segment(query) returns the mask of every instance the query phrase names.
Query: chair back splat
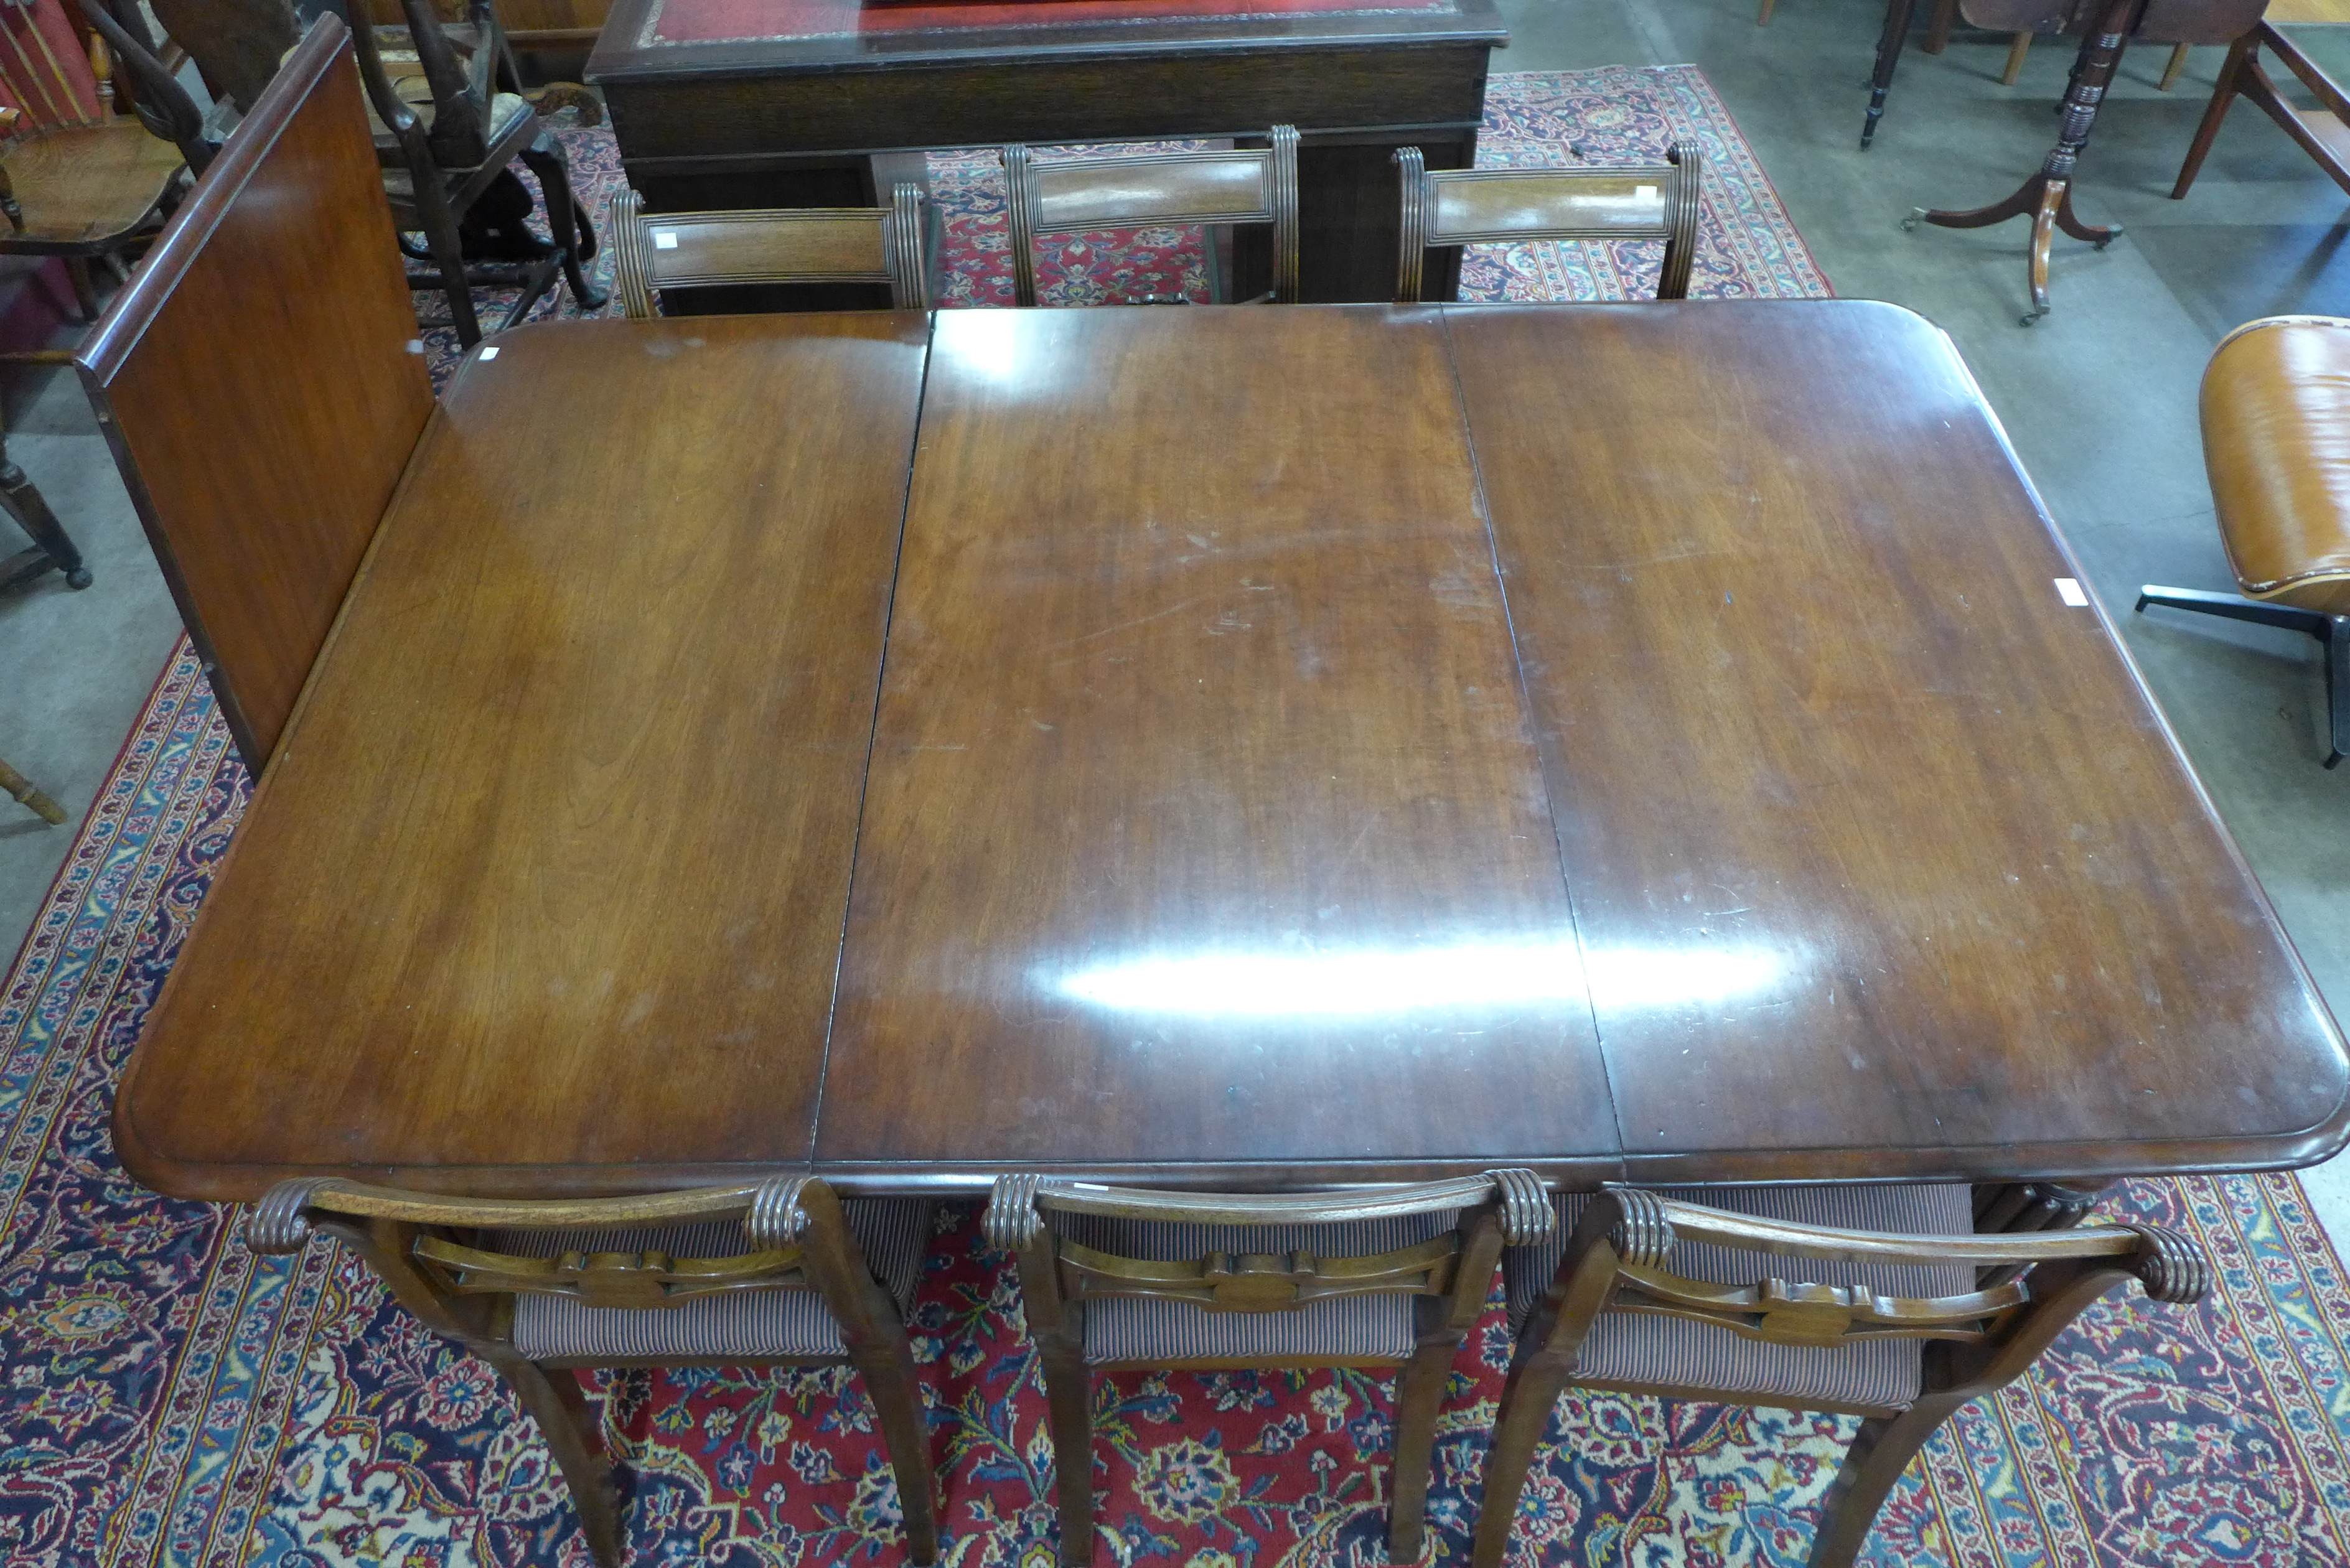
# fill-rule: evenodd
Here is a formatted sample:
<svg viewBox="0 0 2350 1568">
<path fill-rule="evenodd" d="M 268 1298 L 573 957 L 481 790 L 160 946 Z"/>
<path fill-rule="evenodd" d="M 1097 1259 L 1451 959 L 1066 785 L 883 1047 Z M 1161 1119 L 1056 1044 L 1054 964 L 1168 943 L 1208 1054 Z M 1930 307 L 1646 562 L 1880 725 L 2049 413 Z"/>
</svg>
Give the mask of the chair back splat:
<svg viewBox="0 0 2350 1568">
<path fill-rule="evenodd" d="M 1021 1174 L 996 1180 L 984 1220 L 989 1241 L 1015 1254 L 1029 1330 L 1040 1348 L 1058 1469 L 1062 1563 L 1073 1568 L 1092 1563 L 1091 1369 L 1097 1366 L 1201 1369 L 1359 1366 L 1400 1367 L 1389 1534 L 1391 1561 L 1415 1563 L 1420 1555 L 1437 1409 L 1456 1351 L 1482 1311 L 1503 1244 L 1542 1240 L 1554 1219 L 1538 1179 L 1527 1170 L 1507 1170 L 1410 1186 L 1266 1196 L 1212 1195 L 1118 1189 Z"/>
<path fill-rule="evenodd" d="M 1274 303 L 1295 303 L 1299 297 L 1297 132 L 1292 125 L 1272 127 L 1267 148 L 1076 160 L 1035 160 L 1024 145 L 1003 149 L 1017 306 L 1034 306 L 1037 302 L 1034 244 L 1042 234 L 1097 232 L 1148 223 L 1201 224 L 1271 223 L 1274 286 L 1268 296 Z"/>
<path fill-rule="evenodd" d="M 1700 210 L 1702 158 L 1694 142 L 1675 142 L 1664 166 L 1589 166 L 1565 168 L 1427 171 L 1419 148 L 1398 149 L 1401 206 L 1397 300 L 1408 303 L 1419 301 L 1426 249 L 1536 239 L 1600 240 L 1664 238 L 1666 246 L 1656 298 L 1679 299 L 1687 296 Z"/>
</svg>

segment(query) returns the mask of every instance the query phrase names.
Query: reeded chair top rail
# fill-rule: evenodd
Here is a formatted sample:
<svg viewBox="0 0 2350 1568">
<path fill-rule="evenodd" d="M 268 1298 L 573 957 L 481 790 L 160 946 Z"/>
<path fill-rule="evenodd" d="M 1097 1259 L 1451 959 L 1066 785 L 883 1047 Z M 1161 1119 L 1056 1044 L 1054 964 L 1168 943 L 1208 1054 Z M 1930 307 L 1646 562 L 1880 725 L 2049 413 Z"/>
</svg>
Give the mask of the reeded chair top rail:
<svg viewBox="0 0 2350 1568">
<path fill-rule="evenodd" d="M 1668 242 L 1657 298 L 1685 298 L 1694 253 L 1702 173 L 1702 154 L 1694 142 L 1674 142 L 1663 165 L 1585 165 L 1566 167 L 1428 171 L 1419 148 L 1398 149 L 1401 206 L 1397 298 L 1403 303 L 1419 301 L 1427 248 L 1537 239 L 1589 240 L 1661 238 Z"/>
<path fill-rule="evenodd" d="M 1298 296 L 1298 133 L 1293 125 L 1271 127 L 1268 147 L 1039 161 L 1024 144 L 1003 148 L 1017 304 L 1036 304 L 1034 245 L 1037 234 L 1095 232 L 1152 223 L 1184 224 L 1270 223 L 1273 227 L 1274 301 L 1294 304 Z"/>
<path fill-rule="evenodd" d="M 887 208 L 776 209 L 646 213 L 634 189 L 615 193 L 610 216 L 618 284 L 628 317 L 645 319 L 656 316 L 654 295 L 661 289 L 720 286 L 824 283 L 873 283 L 889 286 L 895 309 L 927 309 L 930 304 L 922 197 L 919 186 L 905 182 L 895 185 Z"/>
</svg>

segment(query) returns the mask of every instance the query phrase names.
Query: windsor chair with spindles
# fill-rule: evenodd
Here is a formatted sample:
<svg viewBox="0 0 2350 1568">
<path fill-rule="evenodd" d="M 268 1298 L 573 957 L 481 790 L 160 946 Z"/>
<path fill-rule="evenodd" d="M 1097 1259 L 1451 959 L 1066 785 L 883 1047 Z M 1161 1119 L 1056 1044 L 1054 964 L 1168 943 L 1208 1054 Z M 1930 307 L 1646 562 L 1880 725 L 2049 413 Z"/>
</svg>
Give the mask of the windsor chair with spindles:
<svg viewBox="0 0 2350 1568">
<path fill-rule="evenodd" d="M 82 12 L 93 31 L 92 58 L 84 62 L 78 48 L 61 56 L 52 36 L 62 16 L 53 5 L 23 5 L 0 3 L 0 90 L 13 100 L 0 143 L 0 253 L 58 256 L 62 259 L 84 320 L 94 322 L 99 312 L 95 263 L 125 275 L 124 258 L 151 237 L 186 182 L 210 158 L 200 109 L 157 61 L 142 15 L 132 0 L 83 0 Z M 117 67 L 136 74 L 132 116 L 113 113 L 109 88 Z"/>
</svg>

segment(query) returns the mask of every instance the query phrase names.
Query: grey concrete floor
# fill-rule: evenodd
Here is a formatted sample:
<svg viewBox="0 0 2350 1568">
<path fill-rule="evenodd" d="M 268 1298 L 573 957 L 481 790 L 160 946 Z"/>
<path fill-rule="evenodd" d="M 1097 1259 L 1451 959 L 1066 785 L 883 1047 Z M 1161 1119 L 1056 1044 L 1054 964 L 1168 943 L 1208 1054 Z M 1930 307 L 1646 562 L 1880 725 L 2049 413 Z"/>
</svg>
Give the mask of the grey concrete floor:
<svg viewBox="0 0 2350 1568">
<path fill-rule="evenodd" d="M 1500 0 L 1514 36 L 1498 71 L 1692 62 L 1703 68 L 1742 128 L 1838 293 L 1908 305 L 1951 332 L 2336 1012 L 2350 1013 L 2350 769 L 2322 771 L 2323 681 L 2316 646 L 2307 638 L 2172 614 L 2130 614 L 2139 583 L 2229 587 L 2204 479 L 2195 411 L 2198 377 L 2217 339 L 2243 320 L 2284 311 L 2350 315 L 2350 268 L 2338 262 L 2350 201 L 2258 111 L 2239 104 L 2189 199 L 2167 198 L 2223 53 L 2200 48 L 2172 93 L 2153 86 L 2168 50 L 2148 46 L 2127 57 L 2080 169 L 2075 202 L 2085 218 L 2128 231 L 2103 253 L 2060 237 L 2054 265 L 2054 315 L 2025 330 L 2024 222 L 1982 231 L 1900 230 L 1911 207 L 1981 205 L 2009 193 L 2046 152 L 2073 48 L 2042 39 L 2014 88 L 1998 84 L 2005 39 L 1964 34 L 1939 57 L 1907 51 L 1875 149 L 1856 150 L 1879 14 L 1877 0 L 1783 0 L 1770 27 L 1755 26 L 1752 0 Z M 91 558 L 97 586 L 73 594 L 55 578 L 0 602 L 0 753 L 78 815 L 86 810 L 172 641 L 176 619 L 77 386 L 56 376 L 23 378 L 7 391 L 10 446 Z M 0 814 L 0 952 L 12 951 L 69 843 L 70 833 Z M 2350 1242 L 2350 1161 L 2311 1178 L 2337 1236 Z M 2350 38 L 2321 27 L 2297 31 L 2350 76 Z"/>
</svg>

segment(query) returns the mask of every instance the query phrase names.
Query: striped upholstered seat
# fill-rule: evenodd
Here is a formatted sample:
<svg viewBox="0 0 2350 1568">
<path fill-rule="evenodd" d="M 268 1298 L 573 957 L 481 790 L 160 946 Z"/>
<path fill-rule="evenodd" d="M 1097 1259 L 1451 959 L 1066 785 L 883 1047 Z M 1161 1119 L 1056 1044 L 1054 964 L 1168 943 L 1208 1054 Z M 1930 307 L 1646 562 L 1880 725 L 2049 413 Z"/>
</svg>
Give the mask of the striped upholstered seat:
<svg viewBox="0 0 2350 1568">
<path fill-rule="evenodd" d="M 1260 1361 L 1310 1356 L 1343 1365 L 1408 1362 L 1417 1344 L 1414 1296 L 1388 1294 L 1323 1300 L 1292 1312 L 1211 1313 L 1185 1303 L 1105 1296 L 1089 1299 L 1085 1314 L 1086 1358 L 1091 1364 L 1134 1362 L 1166 1365 L 1190 1361 Z M 1068 1214 L 1061 1221 L 1065 1236 L 1088 1248 L 1145 1261 L 1180 1261 L 1217 1251 L 1234 1254 L 1304 1251 L 1332 1258 L 1376 1255 L 1424 1242 L 1455 1229 L 1458 1213 L 1441 1212 L 1376 1220 L 1295 1226 L 1216 1226 L 1149 1222 L 1087 1214 Z"/>
<path fill-rule="evenodd" d="M 737 1355 L 756 1359 L 814 1359 L 847 1354 L 838 1323 L 814 1289 L 758 1289 L 695 1299 L 673 1307 L 634 1309 L 588 1306 L 559 1295 L 525 1294 L 515 1298 L 513 1333 L 516 1348 L 530 1360 L 593 1362 Z M 910 1312 L 930 1230 L 931 1204 L 921 1200 L 850 1199 L 841 1203 L 847 1223 L 875 1276 L 890 1292 L 902 1315 Z M 685 1226 L 598 1232 L 511 1231 L 499 1233 L 494 1245 L 521 1256 L 553 1257 L 567 1251 L 639 1251 L 656 1248 L 680 1257 L 727 1257 L 750 1251 L 740 1221 L 724 1221 Z"/>
<path fill-rule="evenodd" d="M 1596 1321 L 1576 1361 L 1576 1382 L 1695 1386 L 1731 1394 L 1889 1407 L 1904 1407 L 1916 1397 L 1920 1381 L 1921 1341 L 1894 1338 L 1829 1349 L 1758 1343 L 1715 1325 L 1648 1314 L 1607 1312 Z M 1662 1189 L 1659 1195 L 1759 1217 L 1851 1230 L 1963 1236 L 1973 1232 L 1971 1189 L 1962 1185 L 1752 1189 Z M 1679 1275 L 1705 1282 L 1751 1285 L 1771 1276 L 1835 1285 L 1865 1285 L 1881 1295 L 1932 1297 L 1961 1294 L 1973 1289 L 1974 1271 L 1965 1266 L 1912 1267 L 1786 1258 L 1686 1241 L 1673 1251 L 1669 1267 Z M 1589 1195 L 1573 1194 L 1555 1198 L 1561 1223 L 1547 1242 L 1505 1252 L 1503 1268 L 1513 1326 L 1522 1326 L 1551 1281 Z"/>
</svg>

